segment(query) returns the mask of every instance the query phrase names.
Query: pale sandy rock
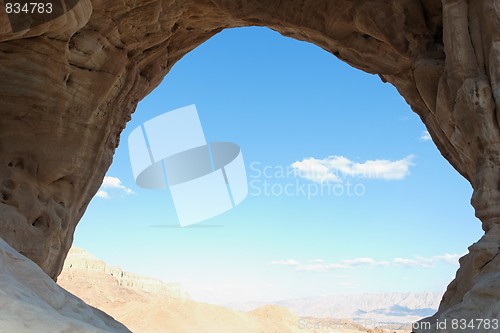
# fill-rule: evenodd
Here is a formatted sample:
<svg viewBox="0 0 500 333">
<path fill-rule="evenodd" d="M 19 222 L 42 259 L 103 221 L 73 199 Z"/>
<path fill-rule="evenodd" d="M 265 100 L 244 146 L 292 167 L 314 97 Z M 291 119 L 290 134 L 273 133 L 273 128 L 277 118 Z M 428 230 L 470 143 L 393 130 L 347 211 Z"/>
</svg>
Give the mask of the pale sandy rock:
<svg viewBox="0 0 500 333">
<path fill-rule="evenodd" d="M 176 62 L 192 49 L 225 28 L 255 25 L 269 27 L 287 36 L 313 43 L 355 67 L 380 76 L 383 81 L 393 84 L 424 122 L 441 153 L 474 188 L 472 203 L 487 235 L 463 259 L 455 281 L 444 296 L 438 316 L 457 306 L 471 314 L 492 310 L 497 304 L 494 294 L 466 294 L 488 279 L 486 263 L 498 253 L 499 234 L 495 231 L 500 221 L 500 0 L 403 0 L 399 1 L 297 0 L 133 0 L 124 1 L 80 0 L 77 6 L 52 22 L 19 32 L 9 31 L 5 16 L 0 16 L 0 101 L 0 235 L 13 247 L 30 258 L 54 279 L 59 275 L 75 229 L 90 200 L 97 191 L 110 164 L 122 131 L 139 101 L 156 87 Z"/>
<path fill-rule="evenodd" d="M 165 283 L 157 279 L 141 275 L 125 272 L 121 268 L 107 265 L 104 261 L 100 260 L 83 249 L 73 247 L 70 249 L 61 274 L 58 279 L 58 284 L 69 290 L 77 290 L 88 289 L 86 294 L 91 293 L 91 298 L 83 300 L 93 302 L 97 301 L 95 293 L 103 293 L 103 288 L 116 287 L 116 290 L 126 290 L 142 299 L 151 295 L 165 299 L 190 300 L 189 295 L 182 288 L 179 284 L 171 283 Z M 118 299 L 108 300 L 103 299 L 100 301 L 115 301 Z M 113 296 L 117 297 L 117 292 Z"/>
<path fill-rule="evenodd" d="M 127 328 L 103 312 L 88 305 L 78 298 L 57 285 L 51 278 L 29 259 L 21 255 L 1 239 L 0 241 L 0 332 L 31 332 L 35 333 L 46 332 L 56 333 L 71 332 L 130 332 Z"/>
<path fill-rule="evenodd" d="M 500 257 L 498 253 L 500 246 L 500 226 L 494 226 L 481 240 L 471 246 L 469 254 L 461 259 L 461 268 L 457 274 L 457 278 L 450 284 L 440 306 L 439 312 L 434 316 L 423 321 L 431 324 L 432 329 L 428 329 L 425 323 L 418 324 L 422 329 L 414 331 L 421 333 L 432 332 L 453 333 L 458 331 L 452 327 L 453 320 L 464 320 L 468 324 L 459 332 L 470 333 L 482 332 L 487 333 L 499 332 L 500 328 Z M 491 325 L 485 326 L 484 320 L 489 321 Z M 439 323 L 441 329 L 436 330 Z"/>
</svg>

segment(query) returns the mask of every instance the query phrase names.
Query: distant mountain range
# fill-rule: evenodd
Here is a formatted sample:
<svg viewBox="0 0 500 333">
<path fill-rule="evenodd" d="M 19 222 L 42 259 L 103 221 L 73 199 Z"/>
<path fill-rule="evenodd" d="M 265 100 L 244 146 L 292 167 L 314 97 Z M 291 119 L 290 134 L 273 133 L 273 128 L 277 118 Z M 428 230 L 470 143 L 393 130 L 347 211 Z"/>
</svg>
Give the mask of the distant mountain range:
<svg viewBox="0 0 500 333">
<path fill-rule="evenodd" d="M 380 323 L 410 323 L 425 317 L 431 316 L 436 312 L 442 297 L 441 293 L 426 292 L 414 293 L 398 293 L 369 294 L 349 295 L 341 295 L 303 298 L 279 301 L 271 303 L 287 308 L 297 315 L 305 317 L 328 318 L 346 318 L 362 322 L 372 321 Z M 259 302 L 247 302 L 245 303 L 235 303 L 227 304 L 228 307 L 244 311 L 248 311 L 258 307 L 264 304 Z"/>
</svg>

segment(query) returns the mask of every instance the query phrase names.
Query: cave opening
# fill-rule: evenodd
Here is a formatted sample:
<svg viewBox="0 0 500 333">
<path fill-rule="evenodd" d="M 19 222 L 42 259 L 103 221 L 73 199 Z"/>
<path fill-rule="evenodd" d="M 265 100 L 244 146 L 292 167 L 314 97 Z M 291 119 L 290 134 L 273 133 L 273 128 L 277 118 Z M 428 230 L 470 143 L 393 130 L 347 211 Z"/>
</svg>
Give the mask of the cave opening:
<svg viewBox="0 0 500 333">
<path fill-rule="evenodd" d="M 225 30 L 190 52 L 174 66 L 161 85 L 141 102 L 124 132 L 105 182 L 90 205 L 75 233 L 75 244 L 124 269 L 183 284 L 194 299 L 219 304 L 256 301 L 268 302 L 286 299 L 338 294 L 429 291 L 442 293 L 455 274 L 458 259 L 481 234 L 469 202 L 471 186 L 442 158 L 419 119 L 390 84 L 382 84 L 380 78 L 352 68 L 316 46 L 285 37 L 269 29 L 252 27 Z M 130 169 L 125 138 L 131 129 L 145 120 L 173 109 L 193 103 L 197 105 L 207 138 L 211 141 L 232 141 L 242 146 L 249 179 L 249 196 L 242 205 L 223 215 L 188 229 L 175 228 L 176 215 L 167 192 L 145 191 L 135 187 Z M 322 187 L 316 184 L 322 179 L 335 188 L 316 194 Z M 449 230 L 460 230 L 452 239 L 448 238 Z M 363 185 L 363 193 L 353 190 Z M 290 175 L 291 169 L 302 173 Z M 351 181 L 351 193 L 346 185 Z"/>
</svg>

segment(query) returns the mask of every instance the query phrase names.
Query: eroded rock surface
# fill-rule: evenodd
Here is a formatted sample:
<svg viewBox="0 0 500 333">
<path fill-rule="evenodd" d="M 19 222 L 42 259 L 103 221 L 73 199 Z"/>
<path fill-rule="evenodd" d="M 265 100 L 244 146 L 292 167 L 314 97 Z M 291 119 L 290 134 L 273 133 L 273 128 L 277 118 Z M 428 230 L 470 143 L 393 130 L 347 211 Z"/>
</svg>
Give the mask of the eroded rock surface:
<svg viewBox="0 0 500 333">
<path fill-rule="evenodd" d="M 81 0 L 74 8 L 55 20 L 24 31 L 12 32 L 5 16 L 0 16 L 0 114 L 0 235 L 15 248 L 30 257 L 55 279 L 61 270 L 76 225 L 99 186 L 110 163 L 121 132 L 138 102 L 159 84 L 175 62 L 195 47 L 224 28 L 254 25 L 270 27 L 284 35 L 316 44 L 356 68 L 379 75 L 383 81 L 392 83 L 424 122 L 441 153 L 474 187 L 472 202 L 486 234 L 461 261 L 461 267 L 443 299 L 438 316 L 458 308 L 473 313 L 469 303 L 492 308 L 499 297 L 488 293 L 488 300 L 480 293 L 472 293 L 494 272 L 500 271 L 496 261 L 500 239 L 497 231 L 500 220 L 500 139 L 499 131 L 500 93 L 500 0 L 403 0 L 399 1 L 299 0 Z"/>
<path fill-rule="evenodd" d="M 86 304 L 80 299 L 60 287 L 35 264 L 29 259 L 21 255 L 0 238 L 0 308 L 0 320 L 2 332 L 31 332 L 35 333 L 44 332 L 62 333 L 67 332 L 93 332 L 97 333 L 112 332 L 130 332 L 127 328 L 103 312 Z"/>
<path fill-rule="evenodd" d="M 159 299 L 169 300 L 174 299 L 181 301 L 190 301 L 191 299 L 187 293 L 179 284 L 173 283 L 166 283 L 157 279 L 124 271 L 120 267 L 111 266 L 82 249 L 72 247 L 69 252 L 61 274 L 58 279 L 57 283 L 68 291 L 80 296 L 83 300 L 89 304 L 95 303 L 98 308 L 110 309 L 125 305 L 133 300 L 147 303 L 149 296 L 154 295 Z"/>
</svg>

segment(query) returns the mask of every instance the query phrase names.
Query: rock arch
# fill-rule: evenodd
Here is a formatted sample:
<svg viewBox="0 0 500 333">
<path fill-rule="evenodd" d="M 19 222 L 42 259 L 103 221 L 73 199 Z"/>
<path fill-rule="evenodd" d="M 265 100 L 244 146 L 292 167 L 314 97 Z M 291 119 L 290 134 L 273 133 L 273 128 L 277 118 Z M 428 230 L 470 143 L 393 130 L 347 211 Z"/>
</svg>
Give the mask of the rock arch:
<svg viewBox="0 0 500 333">
<path fill-rule="evenodd" d="M 118 0 L 113 2 L 97 0 L 72 1 L 73 8 L 57 18 L 22 31 L 13 31 L 6 14 L 0 14 L 0 205 L 0 235 L 16 249 L 32 259 L 54 279 L 59 274 L 76 226 L 108 169 L 121 132 L 140 100 L 155 88 L 177 60 L 194 48 L 225 28 L 255 25 L 268 27 L 290 37 L 314 43 L 354 67 L 380 76 L 381 80 L 393 84 L 424 122 L 441 153 L 474 188 L 472 203 L 486 233 L 460 261 L 461 265 L 456 278 L 449 286 L 436 316 L 473 316 L 466 303 L 481 307 L 483 316 L 498 314 L 498 295 L 489 292 L 490 300 L 480 295 L 493 287 L 499 289 L 500 263 L 500 202 L 500 0 L 287 0 Z"/>
</svg>

